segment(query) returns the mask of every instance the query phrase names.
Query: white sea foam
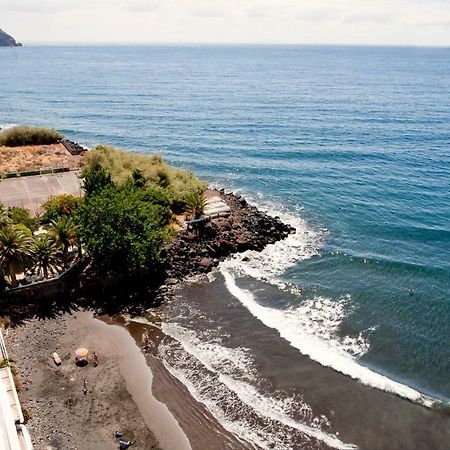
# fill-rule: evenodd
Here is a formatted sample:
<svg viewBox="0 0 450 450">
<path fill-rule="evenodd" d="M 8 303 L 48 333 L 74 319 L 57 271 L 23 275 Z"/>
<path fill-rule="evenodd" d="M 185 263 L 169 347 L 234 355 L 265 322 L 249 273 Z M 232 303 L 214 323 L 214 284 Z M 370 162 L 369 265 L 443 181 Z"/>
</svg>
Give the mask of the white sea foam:
<svg viewBox="0 0 450 450">
<path fill-rule="evenodd" d="M 296 233 L 290 235 L 285 239 L 269 245 L 260 252 L 250 250 L 242 254 L 236 255 L 221 264 L 221 267 L 227 267 L 238 273 L 247 275 L 260 280 L 268 280 L 282 288 L 288 288 L 289 286 L 275 278 L 299 261 L 310 258 L 318 254 L 319 248 L 326 234 L 326 230 L 322 229 L 314 229 L 308 225 L 306 221 L 300 217 L 300 211 L 293 213 L 272 202 L 258 201 L 258 208 L 266 212 L 272 216 L 278 216 L 285 223 L 295 228 Z M 247 197 L 250 203 L 255 203 L 251 197 Z M 244 256 L 246 261 L 241 261 Z"/>
<path fill-rule="evenodd" d="M 163 330 L 172 340 L 160 344 L 160 351 L 165 367 L 187 387 L 193 397 L 202 402 L 229 432 L 259 448 L 268 449 L 275 445 L 277 449 L 289 449 L 295 447 L 295 439 L 317 440 L 333 448 L 356 448 L 340 441 L 338 437 L 324 430 L 329 429 L 330 425 L 326 417 L 314 417 L 310 408 L 298 394 L 294 397 L 283 394 L 278 395 L 263 393 L 256 386 L 252 362 L 249 352 L 244 348 L 228 348 L 221 342 L 210 335 L 204 336 L 173 323 L 164 323 Z M 298 417 L 305 418 L 301 422 Z"/>
<path fill-rule="evenodd" d="M 164 333 L 181 343 L 187 352 L 196 357 L 206 369 L 212 372 L 220 371 L 222 373 L 234 373 L 238 372 L 240 375 L 244 374 L 248 377 L 254 378 L 251 375 L 251 369 L 252 365 L 246 348 L 242 347 L 232 349 L 222 345 L 218 340 L 209 335 L 205 338 L 201 339 L 192 331 L 173 323 L 163 323 L 162 329 Z"/>
<path fill-rule="evenodd" d="M 280 310 L 259 305 L 251 293 L 241 289 L 235 283 L 233 274 L 244 275 L 266 282 L 293 293 L 299 293 L 299 287 L 281 281 L 278 277 L 299 261 L 305 260 L 317 255 L 327 233 L 327 229 L 313 229 L 300 216 L 301 211 L 289 212 L 274 202 L 268 202 L 261 194 L 256 199 L 249 196 L 249 200 L 260 208 L 273 216 L 278 215 L 282 221 L 295 227 L 297 232 L 284 240 L 268 246 L 261 252 L 249 251 L 244 254 L 237 255 L 221 264 L 221 270 L 225 277 L 228 290 L 245 305 L 254 316 L 258 318 L 267 326 L 278 330 L 281 336 L 287 340 L 291 345 L 321 364 L 330 367 L 359 381 L 364 384 L 389 392 L 430 407 L 436 403 L 435 399 L 430 398 L 410 387 L 394 381 L 359 364 L 357 358 L 368 352 L 370 345 L 368 337 L 372 329 L 368 329 L 356 336 L 348 336 L 340 337 L 337 333 L 344 319 L 351 311 L 351 297 L 347 296 L 335 301 L 321 297 L 303 301 L 300 306 L 284 310 Z"/>
<path fill-rule="evenodd" d="M 0 124 L 0 131 L 3 131 L 14 127 L 18 125 L 16 124 L 6 123 L 8 124 Z"/>
<path fill-rule="evenodd" d="M 266 326 L 277 330 L 282 338 L 286 340 L 303 354 L 308 356 L 322 365 L 333 369 L 374 388 L 393 393 L 410 400 L 430 407 L 434 404 L 434 400 L 407 386 L 394 381 L 359 364 L 356 357 L 365 353 L 368 349 L 367 339 L 361 334 L 356 337 L 339 338 L 336 333 L 345 315 L 345 306 L 348 300 L 344 298 L 337 302 L 321 298 L 304 302 L 301 306 L 284 310 L 276 309 L 260 305 L 250 291 L 239 288 L 236 283 L 234 275 L 228 269 L 222 269 L 222 273 L 225 279 L 225 283 L 230 293 L 237 299 L 257 318 Z"/>
</svg>

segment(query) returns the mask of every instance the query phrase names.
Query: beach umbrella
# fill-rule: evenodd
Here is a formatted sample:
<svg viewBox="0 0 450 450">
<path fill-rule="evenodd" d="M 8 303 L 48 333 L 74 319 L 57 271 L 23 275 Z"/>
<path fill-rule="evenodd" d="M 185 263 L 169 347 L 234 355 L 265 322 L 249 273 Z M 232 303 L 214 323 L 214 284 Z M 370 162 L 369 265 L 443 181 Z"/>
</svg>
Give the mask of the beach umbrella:
<svg viewBox="0 0 450 450">
<path fill-rule="evenodd" d="M 84 348 L 78 348 L 75 352 L 75 356 L 80 358 L 84 358 L 87 357 L 88 353 L 89 353 L 88 349 Z"/>
</svg>

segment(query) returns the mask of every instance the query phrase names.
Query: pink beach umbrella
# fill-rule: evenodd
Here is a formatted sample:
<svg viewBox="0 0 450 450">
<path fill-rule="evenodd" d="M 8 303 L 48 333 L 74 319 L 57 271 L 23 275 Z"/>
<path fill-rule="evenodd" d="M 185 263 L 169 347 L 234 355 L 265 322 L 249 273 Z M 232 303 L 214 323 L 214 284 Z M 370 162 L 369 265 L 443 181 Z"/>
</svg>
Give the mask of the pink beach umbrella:
<svg viewBox="0 0 450 450">
<path fill-rule="evenodd" d="M 84 348 L 78 348 L 75 352 L 75 356 L 79 358 L 83 358 L 87 357 L 88 353 L 89 353 L 88 349 Z"/>
</svg>

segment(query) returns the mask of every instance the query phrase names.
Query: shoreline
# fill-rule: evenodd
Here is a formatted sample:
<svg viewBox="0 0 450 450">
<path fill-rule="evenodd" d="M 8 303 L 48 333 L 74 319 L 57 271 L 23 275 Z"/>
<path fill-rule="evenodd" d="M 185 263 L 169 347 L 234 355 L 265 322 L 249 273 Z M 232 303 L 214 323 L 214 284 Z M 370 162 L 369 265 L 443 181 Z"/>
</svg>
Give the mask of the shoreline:
<svg viewBox="0 0 450 450">
<path fill-rule="evenodd" d="M 97 314 L 105 313 L 105 307 L 111 299 L 106 288 L 99 294 L 104 298 L 100 305 L 83 296 L 86 281 L 83 273 L 75 277 L 80 280 L 70 291 L 69 298 L 50 298 L 23 302 L 19 299 L 5 309 L 4 314 L 9 314 L 13 327 L 8 334 L 8 346 L 16 358 L 23 386 L 21 394 L 23 405 L 30 413 L 29 429 L 36 449 L 47 449 L 48 444 L 55 449 L 97 449 L 117 448 L 113 435 L 116 429 L 126 432 L 127 439 L 138 441 L 136 448 L 155 449 L 190 449 L 190 440 L 198 448 L 204 448 L 205 435 L 211 449 L 250 448 L 247 444 L 223 428 L 207 409 L 193 398 L 183 383 L 171 374 L 158 358 L 141 351 L 138 340 L 134 342 L 121 322 L 116 323 L 113 314 L 96 319 Z M 186 283 L 191 277 L 206 274 L 231 255 L 251 249 L 259 250 L 295 232 L 293 228 L 247 204 L 244 198 L 222 191 L 215 191 L 230 207 L 230 216 L 211 219 L 206 226 L 208 233 L 198 236 L 196 231 L 182 231 L 169 245 L 165 266 L 168 275 L 154 293 L 153 308 L 144 308 L 145 302 L 131 303 L 109 314 L 133 313 L 142 315 L 168 299 L 175 285 Z M 81 345 L 99 353 L 100 367 L 77 368 L 73 360 L 73 352 Z M 50 357 L 53 351 L 58 351 L 63 363 L 61 367 L 56 367 Z M 82 383 L 85 378 L 88 384 L 88 395 L 82 395 Z M 87 308 L 86 312 L 78 312 L 80 308 Z"/>
<path fill-rule="evenodd" d="M 23 407 L 29 417 L 27 423 L 35 450 L 103 450 L 119 448 L 114 437 L 115 429 L 123 432 L 126 438 L 137 442 L 133 448 L 150 450 L 235 449 L 249 450 L 253 447 L 227 431 L 205 406 L 194 398 L 184 384 L 169 371 L 155 353 L 140 346 L 143 335 L 153 329 L 154 333 L 150 342 L 155 349 L 163 335 L 158 327 L 153 326 L 144 320 L 145 324 L 133 320 L 127 321 L 125 316 L 96 316 L 94 311 L 74 311 L 49 320 L 41 321 L 36 318 L 7 331 L 6 341 L 12 356 L 16 359 L 21 385 L 19 396 Z M 73 352 L 80 344 L 96 352 L 99 358 L 99 364 L 96 368 L 90 363 L 85 367 L 76 367 Z M 63 364 L 57 368 L 52 359 L 52 351 L 57 351 Z M 83 380 L 87 380 L 88 392 L 83 394 Z"/>
<path fill-rule="evenodd" d="M 166 311 L 163 330 L 170 339 L 164 343 L 170 352 L 164 351 L 169 363 L 174 365 L 175 373 L 195 385 L 194 393 L 206 404 L 212 400 L 226 398 L 224 406 L 219 400 L 219 416 L 226 414 L 221 420 L 234 420 L 233 426 L 237 430 L 250 421 L 260 425 L 261 431 L 272 430 L 265 437 L 269 443 L 280 437 L 286 444 L 279 448 L 349 448 L 353 444 L 361 448 L 386 449 L 445 449 L 450 437 L 448 412 L 415 403 L 392 393 L 373 388 L 320 363 L 301 353 L 279 334 L 278 330 L 265 325 L 227 288 L 223 274 L 219 273 L 207 283 L 197 282 L 180 285 Z M 263 284 L 244 276 L 238 282 L 242 289 L 261 289 Z M 216 373 L 213 386 L 205 388 L 202 379 L 207 379 L 211 372 Z M 194 361 L 196 369 L 195 375 L 189 369 Z M 240 402 L 228 400 L 237 394 Z M 305 445 L 312 440 L 316 440 L 314 445 Z M 315 425 L 323 419 L 323 427 Z M 256 436 L 249 433 L 250 440 Z M 259 301 L 264 304 L 262 296 Z"/>
<path fill-rule="evenodd" d="M 136 448 L 154 449 L 169 448 L 191 449 L 187 439 L 168 409 L 152 395 L 152 376 L 142 354 L 129 335 L 122 327 L 109 325 L 93 317 L 91 312 L 77 312 L 73 316 L 67 314 L 56 319 L 44 321 L 32 320 L 8 333 L 7 344 L 17 361 L 22 386 L 20 395 L 22 403 L 30 415 L 28 425 L 35 449 L 115 449 L 119 446 L 114 438 L 115 429 L 122 431 L 127 439 L 136 441 Z M 75 365 L 73 353 L 77 346 L 85 346 L 99 355 L 99 364 L 96 368 L 91 364 L 81 368 Z M 58 351 L 63 364 L 57 368 L 52 359 L 52 351 Z M 82 394 L 84 379 L 87 383 L 87 394 Z"/>
</svg>

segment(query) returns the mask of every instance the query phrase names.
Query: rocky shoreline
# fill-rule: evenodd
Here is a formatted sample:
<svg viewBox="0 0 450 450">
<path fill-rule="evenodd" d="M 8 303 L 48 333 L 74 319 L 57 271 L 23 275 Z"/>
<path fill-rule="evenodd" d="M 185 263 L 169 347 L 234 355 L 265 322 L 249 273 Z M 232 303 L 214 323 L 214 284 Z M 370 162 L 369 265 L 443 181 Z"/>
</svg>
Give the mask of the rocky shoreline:
<svg viewBox="0 0 450 450">
<path fill-rule="evenodd" d="M 268 245 L 284 239 L 296 232 L 295 228 L 283 223 L 279 217 L 273 217 L 261 211 L 256 207 L 248 204 L 244 197 L 218 190 L 221 200 L 230 207 L 230 214 L 226 217 L 217 217 L 201 225 L 198 229 L 179 232 L 178 237 L 163 250 L 163 255 L 167 277 L 165 281 L 165 285 L 173 285 L 189 276 L 208 273 L 231 254 L 244 252 L 248 250 L 261 251 Z"/>
<path fill-rule="evenodd" d="M 48 315 L 31 307 L 22 317 L 21 326 L 14 328 L 8 339 L 8 345 L 19 362 L 23 388 L 21 396 L 32 417 L 28 425 L 37 449 L 53 448 L 57 449 L 98 448 L 117 448 L 112 434 L 115 429 L 123 430 L 132 439 L 138 441 L 139 448 L 159 448 L 159 438 L 154 436 L 155 429 L 147 423 L 152 409 L 147 410 L 140 406 L 140 396 L 130 389 L 130 375 L 124 373 L 120 360 L 115 357 L 117 341 L 110 345 L 106 342 L 98 321 L 92 318 L 91 313 L 76 313 L 77 309 L 83 306 L 98 313 L 102 311 L 112 315 L 126 311 L 134 315 L 143 315 L 149 306 L 144 301 L 145 296 L 133 296 L 128 305 L 122 304 L 113 312 L 106 311 L 106 303 L 114 303 L 113 291 L 101 291 L 98 279 L 95 284 L 98 298 L 102 297 L 105 302 L 97 305 L 87 297 L 82 302 L 79 289 L 80 280 L 85 280 L 84 274 L 76 276 L 78 287 L 73 290 L 67 304 L 52 303 L 47 306 L 55 311 Z M 156 298 L 156 305 L 171 297 L 172 289 L 192 276 L 208 273 L 232 254 L 250 250 L 261 251 L 268 245 L 286 238 L 297 230 L 281 221 L 279 217 L 271 217 L 250 204 L 242 197 L 223 191 L 207 192 L 218 197 L 230 208 L 229 215 L 206 220 L 199 228 L 179 231 L 178 235 L 163 251 L 164 268 L 162 282 L 153 292 Z M 97 369 L 90 366 L 85 370 L 79 371 L 71 361 L 74 349 L 78 344 L 97 351 L 101 357 L 101 366 Z M 53 366 L 50 356 L 56 349 L 63 360 L 62 370 Z M 87 394 L 82 393 L 83 380 L 87 380 L 89 390 Z M 171 378 L 164 375 L 162 387 Z M 166 420 L 167 435 L 172 433 Z M 11 314 L 12 321 L 17 323 L 17 317 Z M 57 320 L 38 320 L 47 317 Z M 85 435 L 84 439 L 80 442 L 79 435 Z M 188 430 L 195 434 L 187 423 Z M 89 428 L 94 421 L 96 426 Z"/>
<path fill-rule="evenodd" d="M 31 294 L 27 292 L 17 292 L 9 298 L 9 307 L 4 310 L 4 314 L 9 314 L 13 322 L 22 320 L 24 316 L 32 318 L 34 313 L 45 305 L 49 310 L 45 313 L 50 317 L 54 315 L 54 309 L 67 309 L 68 303 L 73 307 L 81 307 L 95 310 L 99 314 L 115 314 L 126 312 L 135 315 L 145 314 L 146 310 L 162 304 L 169 294 L 170 288 L 189 278 L 206 274 L 211 271 L 232 254 L 241 253 L 248 250 L 261 251 L 268 245 L 284 239 L 296 232 L 295 228 L 282 222 L 280 218 L 270 216 L 249 203 L 239 195 L 214 190 L 206 193 L 222 200 L 230 208 L 228 216 L 217 217 L 202 221 L 197 228 L 180 230 L 175 238 L 168 243 L 161 253 L 162 262 L 153 275 L 142 279 L 131 280 L 122 273 L 111 273 L 106 276 L 98 274 L 86 259 L 74 273 L 64 279 L 57 290 L 35 288 Z M 27 311 L 22 311 L 27 304 Z"/>
</svg>

